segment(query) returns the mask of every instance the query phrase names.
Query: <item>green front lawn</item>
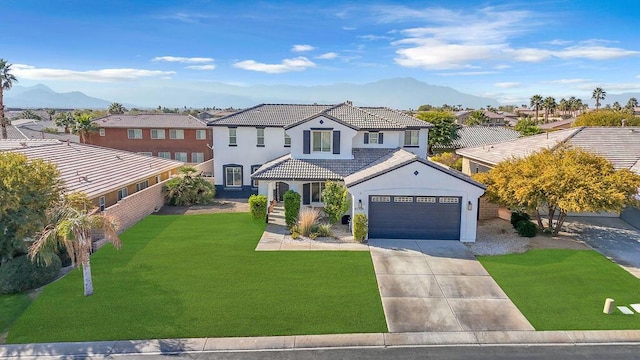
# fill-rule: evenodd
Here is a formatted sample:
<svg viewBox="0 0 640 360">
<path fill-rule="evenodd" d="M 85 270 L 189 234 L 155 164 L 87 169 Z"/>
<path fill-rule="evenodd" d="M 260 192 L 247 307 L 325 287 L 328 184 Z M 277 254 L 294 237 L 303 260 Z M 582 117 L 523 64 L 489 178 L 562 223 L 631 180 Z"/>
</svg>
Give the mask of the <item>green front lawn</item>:
<svg viewBox="0 0 640 360">
<path fill-rule="evenodd" d="M 387 330 L 371 259 L 367 252 L 255 252 L 255 247 L 265 227 L 264 222 L 252 219 L 248 213 L 224 213 L 202 215 L 150 216 L 122 234 L 123 247 L 118 251 L 108 245 L 91 257 L 95 294 L 89 297 L 82 296 L 82 271 L 75 270 L 61 280 L 46 286 L 43 292 L 11 327 L 7 341 L 13 343 L 165 338 L 246 336 L 367 332 L 383 332 Z"/>
<path fill-rule="evenodd" d="M 544 250 L 531 250 L 523 254 L 478 257 L 482 264 L 534 327 L 538 330 L 589 330 L 640 329 L 640 314 L 624 315 L 616 309 L 614 314 L 608 315 L 602 312 L 605 299 L 609 297 L 615 299 L 617 306 L 640 303 L 640 279 L 636 278 L 595 251 L 546 249 Z"/>
<path fill-rule="evenodd" d="M 28 294 L 22 293 L 23 294 L 0 295 L 0 334 L 6 331 L 10 324 L 23 313 L 23 312 L 29 305 L 31 301 Z"/>
</svg>

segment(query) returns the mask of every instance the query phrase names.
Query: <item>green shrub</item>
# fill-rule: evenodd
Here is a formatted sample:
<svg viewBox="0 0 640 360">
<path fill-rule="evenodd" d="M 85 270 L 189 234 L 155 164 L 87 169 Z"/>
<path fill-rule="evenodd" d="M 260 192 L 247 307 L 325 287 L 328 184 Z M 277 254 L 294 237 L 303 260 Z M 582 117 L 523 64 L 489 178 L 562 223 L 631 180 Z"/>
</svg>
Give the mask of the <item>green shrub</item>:
<svg viewBox="0 0 640 360">
<path fill-rule="evenodd" d="M 248 200 L 249 205 L 250 207 L 250 211 L 253 217 L 257 219 L 265 219 L 267 212 L 267 203 L 268 203 L 266 195 L 251 195 Z"/>
<path fill-rule="evenodd" d="M 518 223 L 521 221 L 528 221 L 531 219 L 529 214 L 528 214 L 524 212 L 517 211 L 515 211 L 511 213 L 511 217 L 510 221 L 513 227 L 516 228 Z"/>
<path fill-rule="evenodd" d="M 208 203 L 215 197 L 215 187 L 208 181 L 202 177 L 197 175 L 198 170 L 190 166 L 184 166 L 179 169 L 180 175 L 167 181 L 164 187 L 166 194 L 167 204 L 171 206 L 189 206 Z"/>
<path fill-rule="evenodd" d="M 522 220 L 516 224 L 516 230 L 519 235 L 523 237 L 532 237 L 536 236 L 537 232 L 537 226 L 533 223 L 528 220 Z"/>
<path fill-rule="evenodd" d="M 329 224 L 321 224 L 317 226 L 316 234 L 317 233 L 319 237 L 330 237 L 332 236 L 331 225 Z"/>
<path fill-rule="evenodd" d="M 300 194 L 292 190 L 288 190 L 283 197 L 284 201 L 285 215 L 285 219 L 287 226 L 291 227 L 291 226 L 295 225 L 297 220 L 300 209 Z"/>
<path fill-rule="evenodd" d="M 355 214 L 353 221 L 353 227 L 355 241 L 364 242 L 365 239 L 368 232 L 368 220 L 366 215 L 358 213 L 360 214 Z"/>
<path fill-rule="evenodd" d="M 349 210 L 350 202 L 348 192 L 345 186 L 337 182 L 327 181 L 324 189 L 322 193 L 322 198 L 324 206 L 323 211 L 328 215 L 330 223 L 334 224 L 338 222 L 345 213 Z"/>
<path fill-rule="evenodd" d="M 440 163 L 460 171 L 462 170 L 462 157 L 454 153 L 450 152 L 443 152 L 443 153 L 432 156 L 430 160 Z"/>
<path fill-rule="evenodd" d="M 0 267 L 0 294 L 7 294 L 23 292 L 29 290 L 42 286 L 52 281 L 59 274 L 61 267 L 61 260 L 56 256 L 51 256 L 49 265 L 42 262 L 33 262 L 25 255 L 10 260 Z"/>
</svg>

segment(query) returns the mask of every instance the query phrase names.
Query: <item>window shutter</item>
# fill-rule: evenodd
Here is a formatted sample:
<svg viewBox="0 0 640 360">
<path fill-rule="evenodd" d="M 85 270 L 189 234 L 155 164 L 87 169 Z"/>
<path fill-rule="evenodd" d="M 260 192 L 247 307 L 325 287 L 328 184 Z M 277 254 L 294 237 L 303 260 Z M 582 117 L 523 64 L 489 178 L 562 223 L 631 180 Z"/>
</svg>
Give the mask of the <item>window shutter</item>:
<svg viewBox="0 0 640 360">
<path fill-rule="evenodd" d="M 340 154 L 340 131 L 334 131 L 333 134 L 333 154 Z"/>
<path fill-rule="evenodd" d="M 383 133 L 379 133 L 378 136 L 378 142 L 379 144 L 383 144 Z"/>
<path fill-rule="evenodd" d="M 305 205 L 309 205 L 310 203 L 310 183 L 306 183 L 304 184 L 303 185 L 303 204 Z"/>
<path fill-rule="evenodd" d="M 365 133 L 364 136 L 364 144 L 368 144 L 369 142 L 369 133 Z"/>
<path fill-rule="evenodd" d="M 311 146 L 311 134 L 310 130 L 304 130 L 303 133 L 303 153 L 306 154 L 310 154 Z"/>
</svg>

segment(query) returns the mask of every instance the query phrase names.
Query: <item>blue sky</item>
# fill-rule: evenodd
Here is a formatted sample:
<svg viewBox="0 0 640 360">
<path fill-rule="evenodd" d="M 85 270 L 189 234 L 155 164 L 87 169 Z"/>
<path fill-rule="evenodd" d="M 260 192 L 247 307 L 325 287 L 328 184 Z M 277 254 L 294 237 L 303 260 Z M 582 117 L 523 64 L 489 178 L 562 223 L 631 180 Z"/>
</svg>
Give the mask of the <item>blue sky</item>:
<svg viewBox="0 0 640 360">
<path fill-rule="evenodd" d="M 640 1 L 635 0 L 481 1 L 378 1 L 362 2 L 324 1 L 219 1 L 187 0 L 183 1 L 3 0 L 1 6 L 3 34 L 0 38 L 0 56 L 12 63 L 20 85 L 46 84 L 58 91 L 80 90 L 90 95 L 127 103 L 127 90 L 133 87 L 156 86 L 166 87 L 203 86 L 212 81 L 238 85 L 274 84 L 321 85 L 339 82 L 365 83 L 395 77 L 412 77 L 431 84 L 449 86 L 471 94 L 492 97 L 503 103 L 522 104 L 533 94 L 560 97 L 576 96 L 588 99 L 593 88 L 600 86 L 610 93 L 640 92 L 640 24 L 638 20 Z"/>
</svg>

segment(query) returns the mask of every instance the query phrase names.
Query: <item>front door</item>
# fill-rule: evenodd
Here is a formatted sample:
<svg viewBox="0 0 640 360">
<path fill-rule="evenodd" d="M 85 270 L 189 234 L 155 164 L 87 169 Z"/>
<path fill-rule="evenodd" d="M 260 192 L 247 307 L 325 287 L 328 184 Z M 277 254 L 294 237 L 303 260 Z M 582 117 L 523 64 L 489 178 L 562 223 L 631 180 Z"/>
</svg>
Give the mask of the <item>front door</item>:
<svg viewBox="0 0 640 360">
<path fill-rule="evenodd" d="M 283 198 L 285 193 L 289 190 L 289 186 L 287 183 L 281 182 L 277 182 L 276 185 L 276 198 L 278 202 L 280 202 L 284 200 Z"/>
</svg>

